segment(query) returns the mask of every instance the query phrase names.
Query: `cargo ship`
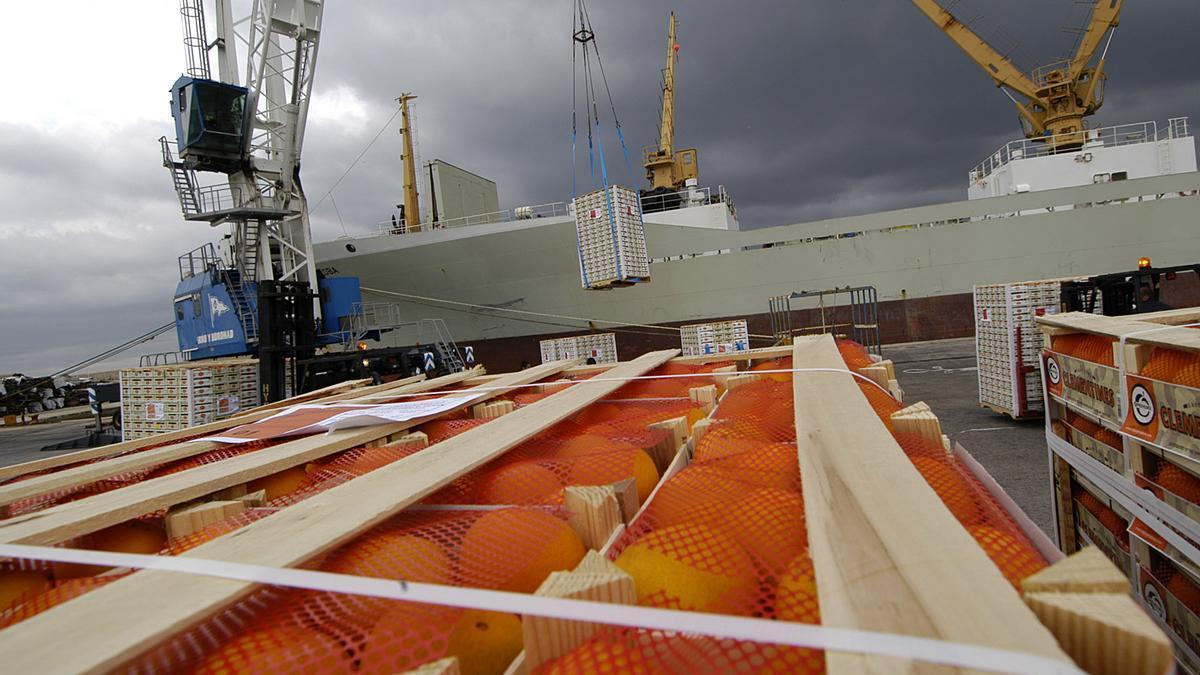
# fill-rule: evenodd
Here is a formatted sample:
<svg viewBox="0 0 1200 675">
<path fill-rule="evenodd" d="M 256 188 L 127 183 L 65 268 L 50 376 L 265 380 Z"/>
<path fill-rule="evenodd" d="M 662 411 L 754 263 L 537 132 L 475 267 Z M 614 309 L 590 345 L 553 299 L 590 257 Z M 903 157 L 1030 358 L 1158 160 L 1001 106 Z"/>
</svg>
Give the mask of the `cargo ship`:
<svg viewBox="0 0 1200 675">
<path fill-rule="evenodd" d="M 478 359 L 501 369 L 539 361 L 539 338 L 591 332 L 615 332 L 621 357 L 679 344 L 678 325 L 736 318 L 748 319 L 754 347 L 772 341 L 769 298 L 798 292 L 869 286 L 877 291 L 879 332 L 884 343 L 959 337 L 973 334 L 972 287 L 977 284 L 1088 275 L 1134 268 L 1143 256 L 1164 267 L 1200 260 L 1200 241 L 1194 232 L 1200 184 L 1194 140 L 1184 117 L 1161 124 L 1149 122 L 1087 130 L 1085 142 L 1065 152 L 1051 143 L 1022 139 L 1007 144 L 967 173 L 967 200 L 750 230 L 740 229 L 735 205 L 725 188 L 689 188 L 666 199 L 661 195 L 642 198 L 652 281 L 609 291 L 585 290 L 581 283 L 574 218 L 566 202 L 434 222 L 416 233 L 384 221 L 377 233 L 314 244 L 317 266 L 324 274 L 360 277 L 364 302 L 394 304 L 409 318 L 441 318 L 461 345 L 471 345 Z M 831 303 L 798 313 L 797 324 L 848 322 L 848 309 Z M 1166 290 L 1166 304 L 1187 301 Z"/>
</svg>

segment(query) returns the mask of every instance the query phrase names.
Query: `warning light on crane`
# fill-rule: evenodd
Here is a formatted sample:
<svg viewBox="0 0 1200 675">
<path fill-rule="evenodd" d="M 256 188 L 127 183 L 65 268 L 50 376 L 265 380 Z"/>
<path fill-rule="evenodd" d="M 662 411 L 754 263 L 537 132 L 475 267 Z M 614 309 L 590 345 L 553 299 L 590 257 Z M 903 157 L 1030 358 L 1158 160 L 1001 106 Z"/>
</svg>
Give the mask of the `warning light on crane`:
<svg viewBox="0 0 1200 675">
<path fill-rule="evenodd" d="M 1148 257 L 1141 257 L 1138 261 L 1138 269 L 1146 269 L 1151 267 L 1151 259 Z"/>
</svg>

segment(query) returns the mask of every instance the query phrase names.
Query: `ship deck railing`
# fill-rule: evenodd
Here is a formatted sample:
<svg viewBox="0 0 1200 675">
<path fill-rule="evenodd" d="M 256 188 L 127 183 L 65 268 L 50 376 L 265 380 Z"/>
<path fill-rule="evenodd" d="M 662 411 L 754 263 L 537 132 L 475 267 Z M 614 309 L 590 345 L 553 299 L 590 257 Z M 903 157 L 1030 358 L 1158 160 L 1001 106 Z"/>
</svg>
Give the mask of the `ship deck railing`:
<svg viewBox="0 0 1200 675">
<path fill-rule="evenodd" d="M 450 219 L 443 219 L 428 223 L 421 223 L 418 227 L 410 228 L 405 220 L 395 215 L 376 224 L 377 234 L 382 235 L 399 235 L 434 230 L 448 229 L 552 217 L 565 217 L 574 215 L 570 202 L 559 201 L 545 204 L 515 207 L 510 209 Z M 688 208 L 716 203 L 727 203 L 732 211 L 734 206 L 724 185 L 720 185 L 716 188 L 706 187 L 687 188 L 680 191 L 641 197 L 643 212 L 653 212 Z"/>
<path fill-rule="evenodd" d="M 1161 129 L 1156 121 L 1143 122 L 1090 129 L 1084 131 L 1086 139 L 1082 147 L 1073 147 L 1069 150 L 1055 150 L 1060 144 L 1055 142 L 1056 138 L 1066 142 L 1068 136 L 1077 137 L 1080 132 L 1073 132 L 1037 139 L 1023 139 L 1007 143 L 969 172 L 969 179 L 972 183 L 987 177 L 997 170 L 1017 160 L 1048 156 L 1052 154 L 1085 151 L 1090 148 L 1125 146 L 1191 137 L 1187 117 L 1170 118 Z"/>
</svg>

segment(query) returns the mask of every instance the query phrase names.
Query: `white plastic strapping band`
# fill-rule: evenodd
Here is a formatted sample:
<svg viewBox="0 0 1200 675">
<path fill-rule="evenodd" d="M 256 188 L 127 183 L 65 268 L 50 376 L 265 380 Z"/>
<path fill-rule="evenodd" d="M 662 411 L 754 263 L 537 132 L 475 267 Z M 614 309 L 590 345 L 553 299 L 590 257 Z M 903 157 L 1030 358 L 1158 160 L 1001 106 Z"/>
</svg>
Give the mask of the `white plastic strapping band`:
<svg viewBox="0 0 1200 675">
<path fill-rule="evenodd" d="M 1074 664 L 1028 653 L 924 638 L 779 621 L 567 599 L 508 592 L 361 577 L 290 568 L 281 568 L 188 557 L 144 555 L 7 544 L 0 546 L 0 557 L 7 557 L 185 573 L 269 585 L 358 595 L 463 608 L 518 613 L 526 615 L 776 644 L 922 661 L 954 667 L 1018 675 L 1030 673 L 1082 674 Z"/>
</svg>

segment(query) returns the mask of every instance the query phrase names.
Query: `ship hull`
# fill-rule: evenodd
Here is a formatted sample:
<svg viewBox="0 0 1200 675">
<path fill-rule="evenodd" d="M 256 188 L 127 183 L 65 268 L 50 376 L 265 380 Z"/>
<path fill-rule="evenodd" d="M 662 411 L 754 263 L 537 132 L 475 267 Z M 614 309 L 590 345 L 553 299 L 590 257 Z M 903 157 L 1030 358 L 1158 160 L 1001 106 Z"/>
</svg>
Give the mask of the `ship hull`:
<svg viewBox="0 0 1200 675">
<path fill-rule="evenodd" d="M 1200 261 L 1200 173 L 1191 173 L 960 202 L 747 231 L 722 229 L 714 205 L 674 212 L 669 223 L 647 216 L 646 233 L 652 262 L 650 283 L 605 292 L 581 289 L 573 223 L 568 218 L 322 243 L 316 246 L 318 265 L 328 273 L 360 276 L 365 301 L 398 303 L 409 318 L 443 318 L 459 343 L 473 345 L 478 360 L 501 369 L 539 360 L 538 339 L 551 335 L 618 329 L 618 349 L 625 356 L 653 347 L 678 346 L 677 335 L 646 326 L 678 325 L 724 318 L 748 318 L 752 334 L 769 335 L 768 298 L 797 291 L 868 285 L 878 290 L 880 331 L 883 343 L 966 336 L 973 333 L 972 287 L 981 284 L 1095 274 L 1132 269 L 1143 255 L 1161 267 Z M 819 309 L 792 324 L 813 325 Z M 677 224 L 694 217 L 701 226 Z"/>
</svg>

